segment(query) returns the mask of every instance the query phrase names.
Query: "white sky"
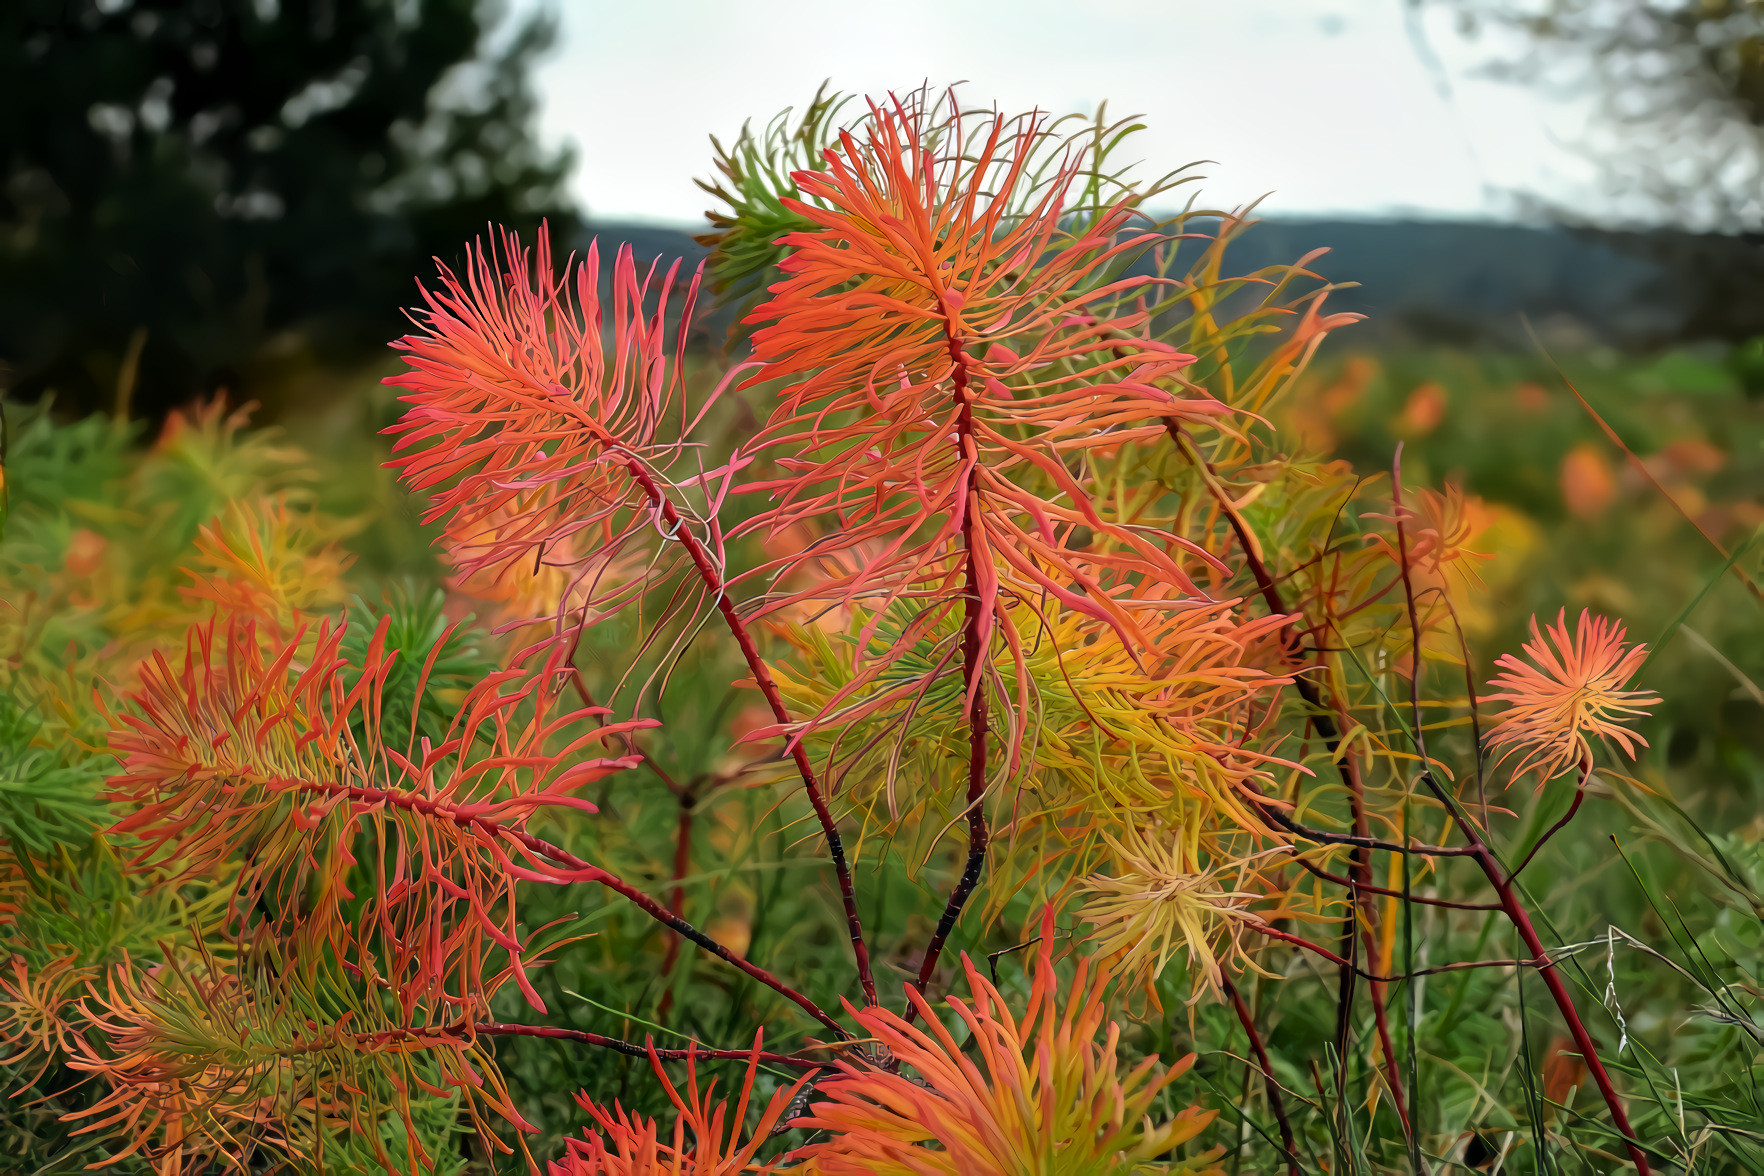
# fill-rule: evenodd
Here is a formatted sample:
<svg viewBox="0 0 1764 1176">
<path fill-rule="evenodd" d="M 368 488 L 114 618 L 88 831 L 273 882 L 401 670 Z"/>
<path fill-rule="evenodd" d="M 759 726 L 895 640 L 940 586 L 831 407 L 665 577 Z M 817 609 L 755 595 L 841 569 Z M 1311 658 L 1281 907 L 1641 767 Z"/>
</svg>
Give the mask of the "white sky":
<svg viewBox="0 0 1764 1176">
<path fill-rule="evenodd" d="M 758 127 L 783 107 L 805 105 L 824 78 L 840 91 L 868 94 L 962 81 L 965 104 L 1087 112 L 1106 99 L 1111 115 L 1142 114 L 1149 127 L 1123 155 L 1144 160 L 1150 173 L 1206 158 L 1205 204 L 1231 206 L 1271 192 L 1263 212 L 1491 218 L 1513 213 L 1513 191 L 1584 200 L 1594 173 L 1564 142 L 1579 138 L 1586 113 L 1515 86 L 1472 76 L 1490 50 L 1459 41 L 1448 22 L 1430 16 L 1423 39 L 1444 70 L 1431 70 L 1418 47 L 1404 0 L 867 0 L 550 0 L 563 19 L 562 43 L 538 70 L 544 136 L 577 145 L 576 192 L 593 220 L 697 223 L 709 202 L 692 180 L 711 172 L 710 134 L 729 141 L 750 116 Z"/>
</svg>

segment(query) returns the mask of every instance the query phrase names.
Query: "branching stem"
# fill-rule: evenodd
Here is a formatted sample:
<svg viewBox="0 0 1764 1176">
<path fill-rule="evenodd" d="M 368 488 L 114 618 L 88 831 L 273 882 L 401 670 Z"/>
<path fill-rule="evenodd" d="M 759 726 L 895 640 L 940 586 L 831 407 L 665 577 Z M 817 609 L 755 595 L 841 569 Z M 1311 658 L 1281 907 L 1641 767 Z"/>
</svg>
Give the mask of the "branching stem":
<svg viewBox="0 0 1764 1176">
<path fill-rule="evenodd" d="M 1393 500 L 1399 557 L 1414 652 L 1410 681 L 1410 700 L 1414 741 L 1421 765 L 1422 780 L 1451 814 L 1462 836 L 1475 851 L 1474 855 L 1527 949 L 1541 959 L 1546 952 L 1527 912 L 1516 896 L 1512 880 L 1477 829 L 1434 776 L 1426 746 L 1420 703 L 1422 671 L 1421 630 L 1408 560 L 1402 496 L 1401 447 L 1399 443 L 1393 463 Z M 1568 1027 L 1578 1049 L 1608 1107 L 1639 1176 L 1649 1176 L 1651 1168 L 1593 1040 L 1577 1011 L 1558 968 L 1542 969 L 1542 977 Z"/>
<path fill-rule="evenodd" d="M 1509 882 L 1514 881 L 1549 841 L 1572 821 L 1584 801 L 1586 784 L 1592 769 L 1591 759 L 1587 757 L 1582 762 L 1574 796 L 1567 812 L 1541 835 L 1525 856 L 1508 874 Z"/>
<path fill-rule="evenodd" d="M 763 1051 L 693 1047 L 689 1049 L 652 1047 L 585 1031 L 556 1027 L 489 1022 L 472 1024 L 469 1031 L 480 1036 L 519 1036 L 572 1041 L 601 1047 L 632 1057 L 646 1058 L 653 1054 L 663 1061 L 679 1061 L 691 1058 L 701 1059 L 753 1061 L 805 1070 L 827 1070 L 837 1068 L 837 1063 Z"/>
<path fill-rule="evenodd" d="M 697 798 L 695 784 L 689 784 L 675 791 L 678 808 L 671 890 L 668 907 L 677 916 L 683 917 L 685 893 L 683 882 L 690 870 L 692 845 Z M 669 939 L 662 966 L 662 976 L 671 976 L 678 956 L 679 937 Z M 658 1016 L 664 1018 L 672 1006 L 674 991 L 670 986 L 658 1006 Z"/>
<path fill-rule="evenodd" d="M 1555 961 L 1547 956 L 1530 959 L 1471 960 L 1432 966 L 1403 973 L 1386 975 L 1366 970 L 1352 960 L 1301 936 L 1286 932 L 1267 924 L 1249 924 L 1248 929 L 1263 936 L 1291 944 L 1310 952 L 1331 963 L 1350 969 L 1355 976 L 1366 981 L 1381 984 L 1401 983 L 1415 978 L 1450 972 L 1485 968 L 1530 967 L 1546 968 L 1554 966 Z"/>
<path fill-rule="evenodd" d="M 716 606 L 740 649 L 758 690 L 781 725 L 791 723 L 789 711 L 748 627 L 728 593 L 724 575 L 668 497 L 663 493 L 642 462 L 632 457 L 626 466 L 674 538 L 679 542 L 716 601 Z M 801 739 L 790 739 L 788 748 L 825 838 L 838 881 L 855 963 L 867 1006 L 876 1006 L 877 995 L 869 951 L 864 937 L 852 875 L 839 830 Z"/>
<path fill-rule="evenodd" d="M 1370 836 L 1364 805 L 1364 787 L 1353 750 L 1341 748 L 1343 727 L 1324 705 L 1315 684 L 1300 671 L 1292 680 L 1309 709 L 1311 721 L 1349 786 L 1353 824 L 1350 856 L 1353 902 L 1347 925 L 1338 984 L 1336 1039 L 1338 1057 L 1346 1057 L 1356 967 L 1350 962 L 1364 913 L 1363 933 L 1369 953 L 1376 939 L 1376 915 L 1362 889 L 1371 882 L 1370 849 L 1379 848 Z M 1260 553 L 1260 546 L 1246 521 L 1217 482 L 1210 465 L 1173 417 L 1166 420 L 1166 428 L 1179 450 L 1188 457 L 1233 530 L 1267 607 L 1275 615 L 1288 615 L 1282 596 Z M 1406 1135 L 1413 1131 L 1389 1029 L 1385 995 L 1382 983 L 1374 981 L 1370 988 L 1375 1023 L 1393 1102 Z M 1287 654 L 1293 661 L 1318 660 L 1295 634 L 1287 638 Z M 1269 806 L 1260 810 L 1294 833 L 1300 828 Z"/>
<path fill-rule="evenodd" d="M 807 997 L 784 983 L 767 970 L 736 954 L 664 906 L 620 878 L 526 831 L 510 829 L 483 822 L 499 830 L 501 834 L 567 870 L 573 880 L 595 882 L 619 894 L 652 918 L 703 949 L 730 964 L 789 999 L 822 1024 L 847 1039 L 851 1036 L 839 1023 Z"/>
<path fill-rule="evenodd" d="M 1472 911 L 1494 911 L 1502 909 L 1499 903 L 1473 903 L 1412 894 L 1405 896 L 1401 891 L 1369 884 L 1360 884 L 1360 889 L 1372 894 L 1400 899 L 1404 898 L 1415 903 L 1449 909 Z M 1318 878 L 1345 887 L 1352 887 L 1357 885 L 1352 879 L 1327 871 L 1302 857 L 1294 850 L 1296 864 Z"/>
</svg>

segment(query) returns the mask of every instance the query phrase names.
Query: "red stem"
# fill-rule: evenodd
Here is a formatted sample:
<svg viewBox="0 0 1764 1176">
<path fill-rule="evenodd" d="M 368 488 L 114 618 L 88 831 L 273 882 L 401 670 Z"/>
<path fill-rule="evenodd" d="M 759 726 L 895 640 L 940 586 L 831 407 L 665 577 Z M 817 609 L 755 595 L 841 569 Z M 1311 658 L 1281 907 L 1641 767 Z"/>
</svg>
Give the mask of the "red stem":
<svg viewBox="0 0 1764 1176">
<path fill-rule="evenodd" d="M 1265 1080 L 1265 1087 L 1270 1107 L 1278 1125 L 1287 1159 L 1289 1176 L 1299 1176 L 1300 1170 L 1293 1130 L 1287 1114 L 1281 1089 L 1274 1074 L 1271 1062 L 1250 1010 L 1238 989 L 1226 978 L 1222 977 L 1221 983 L 1247 1036 Z"/>
<path fill-rule="evenodd" d="M 716 606 L 740 649 L 756 685 L 779 724 L 790 724 L 790 714 L 747 626 L 727 592 L 722 574 L 668 497 L 663 494 L 640 461 L 633 459 L 626 464 L 634 479 L 650 499 L 669 532 L 682 546 L 708 588 L 715 594 Z M 855 962 L 867 1007 L 878 1004 L 869 951 L 863 933 L 851 871 L 837 826 L 801 740 L 789 740 L 789 750 L 828 845 L 829 853 L 837 876 Z"/>
<path fill-rule="evenodd" d="M 1433 857 L 1474 857 L 1474 850 L 1468 846 L 1455 847 L 1435 845 L 1416 842 L 1406 845 L 1377 838 L 1338 833 L 1312 828 L 1296 822 L 1287 816 L 1264 795 L 1245 782 L 1244 788 L 1257 812 L 1297 836 L 1323 844 L 1338 844 L 1388 852 Z"/>
<path fill-rule="evenodd" d="M 963 678 L 969 734 L 969 758 L 965 799 L 970 842 L 963 872 L 952 892 L 926 950 L 914 987 L 922 994 L 933 975 L 943 947 L 967 901 L 981 879 L 990 835 L 984 811 L 989 718 L 988 703 L 983 677 L 985 652 L 980 636 L 982 609 L 978 559 L 973 538 L 974 518 L 980 504 L 971 497 L 963 513 L 963 538 L 967 556 L 962 640 Z M 946 335 L 953 368 L 954 400 L 959 407 L 956 426 L 957 462 L 964 464 L 974 463 L 973 419 L 965 357 L 960 340 L 946 320 Z M 917 1003 L 909 1001 L 905 1016 L 910 1021 L 916 1014 Z"/>
<path fill-rule="evenodd" d="M 1372 876 L 1370 854 L 1364 847 L 1356 847 L 1350 851 L 1353 903 L 1350 911 L 1348 936 L 1354 933 L 1354 923 L 1360 922 L 1368 967 L 1376 971 L 1377 916 L 1373 901 L 1363 888 L 1371 885 Z M 1390 1032 L 1385 985 L 1379 979 L 1371 979 L 1369 988 L 1375 1027 L 1383 1057 L 1385 1074 L 1405 1137 L 1411 1133 L 1412 1127 Z M 1364 786 L 1357 759 L 1351 747 L 1343 757 L 1342 764 L 1350 783 L 1350 799 L 1356 836 L 1367 836 L 1369 831 L 1364 799 Z M 1340 983 L 1342 1003 L 1338 1033 L 1338 1056 L 1346 1057 L 1346 1036 L 1349 1025 L 1353 978 L 1344 967 Z"/>
<path fill-rule="evenodd" d="M 692 786 L 676 792 L 679 807 L 672 878 L 674 884 L 669 899 L 668 908 L 677 916 L 683 917 L 684 893 L 683 880 L 690 870 L 691 846 L 696 798 Z M 670 975 L 677 960 L 679 937 L 669 939 L 662 966 L 663 977 Z M 674 991 L 670 988 L 664 995 L 658 1007 L 658 1018 L 665 1017 L 672 1006 Z"/>
<path fill-rule="evenodd" d="M 1585 785 L 1592 768 L 1590 756 L 1583 759 L 1574 797 L 1567 812 L 1540 837 L 1517 866 L 1512 869 L 1508 875 L 1509 882 L 1516 878 L 1550 839 L 1568 825 L 1577 813 L 1585 797 Z"/>
<path fill-rule="evenodd" d="M 980 657 L 977 627 L 972 614 L 978 610 L 976 577 L 970 559 L 968 608 L 970 613 L 963 637 L 965 679 L 972 683 L 973 697 L 969 711 L 970 752 L 966 798 L 969 846 L 963 872 L 947 903 L 928 946 L 914 985 L 919 992 L 924 992 L 934 972 L 942 950 L 961 911 L 981 878 L 989 840 L 989 832 L 983 808 L 987 751 L 988 711 L 983 684 L 976 681 Z M 916 1005 L 910 1004 L 905 1015 L 910 1022 L 916 1011 Z"/>
<path fill-rule="evenodd" d="M 1410 699 L 1416 749 L 1420 759 L 1422 779 L 1450 813 L 1500 900 L 1504 911 L 1535 958 L 1545 958 L 1545 950 L 1529 916 L 1514 894 L 1512 881 L 1477 830 L 1434 777 L 1426 746 L 1420 706 L 1422 668 L 1419 616 L 1411 581 L 1403 516 L 1401 465 L 1402 446 L 1399 442 L 1393 462 L 1393 500 L 1400 564 L 1412 637 Z M 1639 1176 L 1649 1176 L 1651 1168 L 1591 1036 L 1577 1010 L 1557 967 L 1541 968 L 1543 979 L 1608 1107 Z"/>
<path fill-rule="evenodd" d="M 1371 883 L 1370 849 L 1375 847 L 1369 832 L 1364 803 L 1364 789 L 1357 761 L 1351 750 L 1343 755 L 1340 748 L 1342 727 L 1324 708 L 1318 689 L 1301 673 L 1294 675 L 1294 685 L 1310 709 L 1310 719 L 1349 786 L 1354 829 L 1350 859 L 1353 882 L 1353 902 L 1344 936 L 1345 949 L 1339 975 L 1336 1037 L 1338 1057 L 1346 1057 L 1356 970 L 1350 958 L 1362 910 L 1364 914 L 1364 936 L 1369 956 L 1376 940 L 1376 912 L 1360 888 Z M 1196 465 L 1207 488 L 1231 526 L 1268 608 L 1278 616 L 1286 613 L 1283 599 L 1258 551 L 1258 546 L 1247 524 L 1217 483 L 1209 464 L 1188 439 L 1174 418 L 1166 419 L 1166 429 L 1180 451 L 1185 451 Z M 1386 1077 L 1406 1137 L 1412 1129 L 1389 1028 L 1383 983 L 1373 981 L 1370 991 Z M 1295 634 L 1287 639 L 1285 653 L 1294 663 L 1306 659 L 1302 642 Z M 1271 809 L 1261 810 L 1294 832 L 1299 827 Z"/>
<path fill-rule="evenodd" d="M 470 1031 L 481 1036 L 520 1036 L 574 1041 L 599 1046 L 633 1057 L 648 1057 L 652 1054 L 664 1061 L 686 1060 L 690 1057 L 700 1059 L 757 1061 L 765 1063 L 809 1070 L 836 1069 L 836 1063 L 762 1051 L 693 1047 L 689 1049 L 650 1047 L 585 1031 L 554 1027 L 489 1022 L 470 1025 Z"/>
<path fill-rule="evenodd" d="M 1406 896 L 1400 891 L 1363 883 L 1360 888 L 1371 893 L 1387 897 L 1404 898 L 1416 903 L 1450 909 L 1473 911 L 1492 911 L 1502 909 L 1498 903 L 1473 903 L 1416 895 Z M 1318 878 L 1346 887 L 1353 887 L 1357 884 L 1349 878 L 1332 873 L 1319 867 L 1300 856 L 1294 856 L 1295 863 Z"/>
<path fill-rule="evenodd" d="M 557 881 L 588 881 L 598 883 L 623 897 L 662 924 L 791 1000 L 816 1020 L 848 1040 L 850 1035 L 841 1025 L 805 995 L 788 986 L 765 969 L 737 955 L 619 877 L 576 856 L 528 832 L 483 817 L 460 812 L 457 808 L 444 802 L 389 790 L 285 778 L 309 790 L 398 806 L 474 828 L 487 840 L 506 839 L 521 845 L 534 854 L 564 867 L 572 877 Z"/>
<path fill-rule="evenodd" d="M 788 998 L 811 1016 L 846 1039 L 849 1035 L 840 1024 L 807 997 L 786 985 L 767 970 L 734 953 L 622 879 L 573 855 L 527 832 L 498 827 L 502 835 L 518 842 L 533 852 L 563 866 L 580 880 L 596 882 L 621 895 L 662 924 Z M 495 827 L 493 822 L 481 823 Z"/>
<path fill-rule="evenodd" d="M 1365 970 L 1351 960 L 1301 936 L 1283 931 L 1269 924 L 1249 924 L 1248 929 L 1258 934 L 1297 946 L 1339 966 L 1350 968 L 1357 977 L 1380 984 L 1400 983 L 1414 978 L 1454 971 L 1484 968 L 1528 966 L 1543 968 L 1553 966 L 1554 961 L 1546 956 L 1529 959 L 1473 960 L 1443 964 L 1399 974 L 1383 975 Z"/>
<path fill-rule="evenodd" d="M 1369 980 L 1369 989 L 1373 1005 L 1375 1026 L 1384 1060 L 1385 1075 L 1405 1136 L 1411 1134 L 1413 1129 L 1409 1116 L 1403 1081 L 1398 1067 L 1390 1031 L 1384 979 L 1374 977 Z M 1375 962 L 1373 949 L 1375 926 L 1369 923 L 1365 928 L 1364 934 L 1369 964 Z M 1370 902 L 1363 899 L 1365 906 L 1370 910 Z"/>
</svg>

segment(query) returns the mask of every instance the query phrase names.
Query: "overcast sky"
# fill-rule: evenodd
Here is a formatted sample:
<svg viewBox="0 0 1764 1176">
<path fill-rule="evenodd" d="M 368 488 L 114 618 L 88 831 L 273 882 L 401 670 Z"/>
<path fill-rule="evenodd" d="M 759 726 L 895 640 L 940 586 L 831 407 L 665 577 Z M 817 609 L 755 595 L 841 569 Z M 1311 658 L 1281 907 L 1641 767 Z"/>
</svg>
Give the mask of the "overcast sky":
<svg viewBox="0 0 1764 1176">
<path fill-rule="evenodd" d="M 1515 190 L 1571 201 L 1587 199 L 1592 172 L 1569 147 L 1584 123 L 1584 110 L 1543 99 L 1529 89 L 1473 76 L 1489 50 L 1459 41 L 1446 21 L 1417 22 L 1404 0 L 929 0 L 550 0 L 563 21 L 563 41 L 538 71 L 546 138 L 573 141 L 579 154 L 574 188 L 593 219 L 685 224 L 699 221 L 709 201 L 691 181 L 710 172 L 709 134 L 729 141 L 748 117 L 761 124 L 784 107 L 804 105 L 824 78 L 841 91 L 868 94 L 962 81 L 965 104 L 1087 112 L 1106 99 L 1111 115 L 1142 114 L 1149 125 L 1130 154 L 1157 172 L 1204 158 L 1206 204 L 1233 205 L 1270 193 L 1264 212 L 1495 218 L 1513 215 Z"/>
</svg>

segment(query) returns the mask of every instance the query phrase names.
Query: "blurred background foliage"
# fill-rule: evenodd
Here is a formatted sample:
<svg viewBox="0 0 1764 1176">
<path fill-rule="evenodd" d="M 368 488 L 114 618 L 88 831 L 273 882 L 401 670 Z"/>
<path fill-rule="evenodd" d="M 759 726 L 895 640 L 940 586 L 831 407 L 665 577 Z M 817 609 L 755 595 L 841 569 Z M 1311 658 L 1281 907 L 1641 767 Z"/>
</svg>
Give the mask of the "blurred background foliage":
<svg viewBox="0 0 1764 1176">
<path fill-rule="evenodd" d="M 1734 576 L 1716 577 L 1723 559 L 1699 529 L 1731 549 L 1764 527 L 1764 409 L 1719 347 L 1640 357 L 1598 349 L 1560 357 L 1559 369 L 1548 357 L 1421 348 L 1338 355 L 1309 372 L 1304 394 L 1288 407 L 1288 423 L 1312 448 L 1350 461 L 1369 476 L 1386 469 L 1397 442 L 1405 444 L 1405 466 L 1432 484 L 1454 484 L 1485 501 L 1486 549 L 1500 554 L 1483 568 L 1482 606 L 1464 620 L 1486 659 L 1518 645 L 1527 617 L 1583 608 L 1626 619 L 1637 639 L 1653 640 L 1715 579 L 1655 665 L 1665 699 L 1651 736 L 1657 763 L 1672 770 L 1676 786 L 1700 793 L 1731 816 L 1755 814 L 1764 795 L 1764 715 L 1756 684 L 1764 674 L 1764 615 Z M 1594 412 L 1622 438 L 1633 459 L 1605 435 Z M 1351 330 L 1336 342 L 1340 351 L 1351 351 Z"/>
<path fill-rule="evenodd" d="M 1506 46 L 1492 51 L 1486 68 L 1498 76 L 1596 97 L 1599 117 L 1576 145 L 1601 162 L 1607 188 L 1626 213 L 1730 233 L 1764 230 L 1764 7 L 1755 0 L 1659 0 L 1643 3 L 1609 3 L 1604 0 L 1408 0 L 1414 5 L 1434 4 L 1456 13 L 1461 33 Z"/>
<path fill-rule="evenodd" d="M 0 351 L 13 397 L 56 391 L 70 407 L 108 407 L 121 389 L 138 391 L 138 410 L 156 417 L 193 394 L 243 383 L 256 391 L 312 363 L 355 363 L 399 330 L 398 308 L 432 257 L 450 258 L 489 221 L 529 228 L 546 216 L 567 227 L 573 216 L 562 187 L 571 159 L 535 144 L 527 66 L 551 41 L 552 27 L 542 14 L 512 23 L 492 0 L 20 0 L 0 7 Z"/>
</svg>

